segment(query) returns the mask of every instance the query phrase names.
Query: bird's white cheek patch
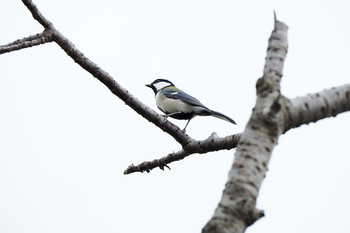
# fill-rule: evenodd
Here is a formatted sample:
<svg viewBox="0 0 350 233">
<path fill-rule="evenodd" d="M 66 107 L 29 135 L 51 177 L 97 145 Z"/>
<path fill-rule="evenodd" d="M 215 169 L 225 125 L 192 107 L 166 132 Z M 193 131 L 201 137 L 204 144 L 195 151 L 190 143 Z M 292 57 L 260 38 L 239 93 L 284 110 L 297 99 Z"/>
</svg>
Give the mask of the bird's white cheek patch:
<svg viewBox="0 0 350 233">
<path fill-rule="evenodd" d="M 159 90 L 165 87 L 171 85 L 167 82 L 160 81 L 162 82 L 155 83 L 154 85 L 157 90 Z"/>
</svg>

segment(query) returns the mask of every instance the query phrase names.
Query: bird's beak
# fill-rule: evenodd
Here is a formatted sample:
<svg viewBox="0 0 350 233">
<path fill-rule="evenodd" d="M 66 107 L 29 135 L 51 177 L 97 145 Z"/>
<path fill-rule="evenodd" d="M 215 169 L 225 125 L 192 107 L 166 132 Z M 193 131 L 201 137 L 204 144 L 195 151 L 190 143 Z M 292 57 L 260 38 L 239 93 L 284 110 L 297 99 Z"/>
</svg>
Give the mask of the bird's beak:
<svg viewBox="0 0 350 233">
<path fill-rule="evenodd" d="M 144 86 L 151 88 L 152 88 L 152 85 L 151 84 L 147 84 Z"/>
</svg>

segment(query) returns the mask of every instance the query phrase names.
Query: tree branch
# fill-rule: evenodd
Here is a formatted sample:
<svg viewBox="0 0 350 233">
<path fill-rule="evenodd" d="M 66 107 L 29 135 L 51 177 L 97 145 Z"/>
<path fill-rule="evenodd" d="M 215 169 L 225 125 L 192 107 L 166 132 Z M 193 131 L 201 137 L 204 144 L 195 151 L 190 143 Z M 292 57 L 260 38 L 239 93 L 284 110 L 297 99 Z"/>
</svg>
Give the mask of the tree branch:
<svg viewBox="0 0 350 233">
<path fill-rule="evenodd" d="M 334 87 L 320 92 L 301 97 L 298 97 L 290 100 L 286 99 L 282 109 L 283 119 L 285 119 L 285 124 L 284 132 L 288 131 L 289 129 L 297 127 L 303 124 L 307 124 L 313 122 L 329 117 L 333 116 L 333 117 L 340 113 L 350 111 L 350 84 L 346 84 L 338 87 Z"/>
<path fill-rule="evenodd" d="M 266 60 L 263 77 L 257 81 L 257 100 L 250 119 L 238 145 L 236 150 L 234 162 L 230 170 L 228 179 L 220 202 L 217 207 L 213 216 L 203 229 L 204 233 L 217 233 L 232 232 L 239 233 L 244 232 L 247 227 L 263 216 L 263 212 L 256 209 L 255 205 L 259 190 L 265 175 L 272 151 L 277 142 L 279 136 L 282 132 L 282 127 L 280 124 L 279 117 L 281 106 L 280 81 L 282 74 L 283 66 L 287 50 L 287 25 L 275 19 L 275 27 L 270 37 L 267 52 Z"/>
<path fill-rule="evenodd" d="M 168 164 L 172 162 L 181 160 L 188 156 L 192 154 L 197 154 L 195 153 L 201 154 L 221 150 L 226 149 L 228 150 L 236 147 L 240 139 L 241 134 L 237 134 L 229 136 L 222 138 L 217 137 L 217 136 L 214 132 L 210 137 L 202 141 L 198 141 L 194 140 L 189 143 L 180 151 L 171 153 L 164 157 L 160 159 L 156 159 L 152 161 L 147 161 L 142 163 L 138 165 L 130 165 L 124 172 L 124 174 L 129 174 L 135 172 L 145 172 L 143 171 L 149 172 L 153 169 L 157 167 L 163 170 L 165 167 L 169 168 Z"/>
<path fill-rule="evenodd" d="M 15 41 L 6 45 L 0 46 L 0 54 L 2 54 L 18 50 L 35 46 L 47 43 L 53 41 L 53 35 L 51 31 L 49 30 L 45 30 L 41 33 L 40 33 L 21 39 Z"/>
<path fill-rule="evenodd" d="M 67 54 L 69 56 L 84 69 L 87 71 L 109 88 L 111 92 L 117 96 L 126 104 L 139 114 L 160 128 L 165 132 L 169 134 L 178 142 L 183 146 L 189 143 L 192 139 L 183 131 L 178 127 L 170 122 L 165 120 L 164 116 L 159 114 L 150 108 L 135 97 L 127 90 L 120 85 L 114 78 L 96 64 L 89 59 L 81 52 L 75 47 L 73 43 L 69 41 L 66 37 L 56 30 L 55 33 L 55 41 Z"/>
<path fill-rule="evenodd" d="M 34 3 L 30 0 L 22 0 L 22 1 L 27 8 L 29 9 L 32 14 L 33 18 L 39 22 L 45 29 L 49 29 L 54 28 L 52 23 L 42 15 L 42 14 Z"/>
</svg>

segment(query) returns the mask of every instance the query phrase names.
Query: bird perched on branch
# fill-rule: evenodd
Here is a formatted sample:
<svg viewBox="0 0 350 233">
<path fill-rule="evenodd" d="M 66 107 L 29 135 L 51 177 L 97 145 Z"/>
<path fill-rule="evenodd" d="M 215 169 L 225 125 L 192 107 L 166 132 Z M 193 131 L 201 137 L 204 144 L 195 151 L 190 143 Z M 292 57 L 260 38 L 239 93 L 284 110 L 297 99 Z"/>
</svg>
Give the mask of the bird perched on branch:
<svg viewBox="0 0 350 233">
<path fill-rule="evenodd" d="M 219 112 L 211 110 L 198 101 L 197 99 L 179 89 L 175 87 L 173 83 L 168 80 L 164 79 L 158 79 L 150 84 L 145 85 L 152 89 L 155 94 L 156 104 L 159 109 L 167 115 L 164 116 L 173 118 L 178 119 L 189 120 L 183 130 L 185 131 L 191 119 L 196 116 L 211 116 L 219 118 L 227 121 L 233 123 L 231 124 L 236 124 L 234 120 L 227 116 Z"/>
</svg>

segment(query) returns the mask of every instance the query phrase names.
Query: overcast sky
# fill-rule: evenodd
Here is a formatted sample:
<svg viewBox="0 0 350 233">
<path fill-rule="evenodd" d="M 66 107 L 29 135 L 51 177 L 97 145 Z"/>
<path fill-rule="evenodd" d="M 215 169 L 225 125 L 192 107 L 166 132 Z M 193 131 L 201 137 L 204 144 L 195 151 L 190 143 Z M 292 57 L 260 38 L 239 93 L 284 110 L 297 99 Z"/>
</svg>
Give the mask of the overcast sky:
<svg viewBox="0 0 350 233">
<path fill-rule="evenodd" d="M 144 232 L 160 233 L 199 232 L 212 215 L 220 199 L 234 155 L 235 150 L 191 156 L 179 162 L 170 164 L 171 170 L 154 170 L 148 174 L 122 175 L 128 165 L 162 157 L 181 148 L 174 140 L 129 108 L 97 80 L 77 65 L 56 44 L 52 43 L 10 53 L 0 56 L 0 233 L 121 232 L 125 233 Z M 348 83 L 350 79 L 350 2 L 345 0 L 325 1 L 205 1 L 183 0 L 173 1 L 155 0 L 103 1 L 77 0 L 34 0 L 45 16 L 86 55 L 114 77 L 119 83 L 147 105 L 156 109 L 153 92 L 144 85 L 158 78 L 166 78 L 210 107 L 231 117 L 239 124 L 235 126 L 225 121 L 209 117 L 195 118 L 188 126 L 187 132 L 192 138 L 205 139 L 214 131 L 221 136 L 242 132 L 255 104 L 255 82 L 262 75 L 268 39 L 273 28 L 273 10 L 276 10 L 278 18 L 289 26 L 289 47 L 282 80 L 282 93 L 288 97 L 300 96 Z M 349 232 L 350 184 L 350 113 L 297 128 L 281 136 L 273 154 L 258 200 L 258 207 L 265 211 L 266 216 L 248 229 L 248 233 Z M 1 0 L 0 17 L 0 44 L 5 44 L 24 37 L 41 32 L 42 28 L 19 0 Z M 182 128 L 186 121 L 170 120 Z"/>
</svg>

